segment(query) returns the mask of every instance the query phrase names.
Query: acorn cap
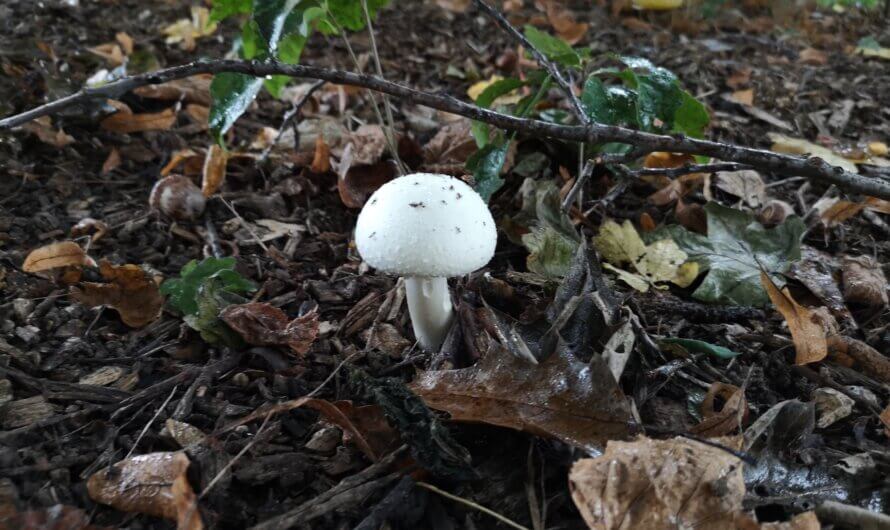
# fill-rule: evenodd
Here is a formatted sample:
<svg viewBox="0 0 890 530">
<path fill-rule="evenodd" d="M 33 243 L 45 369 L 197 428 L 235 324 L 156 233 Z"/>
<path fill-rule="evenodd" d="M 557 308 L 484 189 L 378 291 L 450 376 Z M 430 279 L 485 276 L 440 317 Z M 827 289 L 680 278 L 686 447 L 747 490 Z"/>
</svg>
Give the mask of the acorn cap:
<svg viewBox="0 0 890 530">
<path fill-rule="evenodd" d="M 364 261 L 379 270 L 404 276 L 435 277 L 451 277 L 469 273 L 487 264 L 494 253 L 497 237 L 495 224 L 487 205 L 475 191 L 461 180 L 447 175 L 417 173 L 397 178 L 385 184 L 371 195 L 359 215 L 355 232 L 356 245 Z"/>
</svg>

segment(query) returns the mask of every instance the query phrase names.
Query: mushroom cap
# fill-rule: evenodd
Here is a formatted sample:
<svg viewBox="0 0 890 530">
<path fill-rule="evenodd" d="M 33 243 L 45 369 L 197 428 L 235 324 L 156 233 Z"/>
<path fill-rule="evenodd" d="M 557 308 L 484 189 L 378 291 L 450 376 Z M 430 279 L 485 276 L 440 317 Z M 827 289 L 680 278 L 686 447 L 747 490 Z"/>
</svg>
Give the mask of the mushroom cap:
<svg viewBox="0 0 890 530">
<path fill-rule="evenodd" d="M 473 189 L 461 180 L 447 175 L 416 173 L 397 178 L 385 184 L 372 194 L 359 214 L 355 234 L 356 245 L 364 261 L 381 271 L 406 276 L 435 277 L 451 277 L 469 273 L 487 264 L 494 253 L 497 237 L 495 224 L 487 205 Z"/>
</svg>

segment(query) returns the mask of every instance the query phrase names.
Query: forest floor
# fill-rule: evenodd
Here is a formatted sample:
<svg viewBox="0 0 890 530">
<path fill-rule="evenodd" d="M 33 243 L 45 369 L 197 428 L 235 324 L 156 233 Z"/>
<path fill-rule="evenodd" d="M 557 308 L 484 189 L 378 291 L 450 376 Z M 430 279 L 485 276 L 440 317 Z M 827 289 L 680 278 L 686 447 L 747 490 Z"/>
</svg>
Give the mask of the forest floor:
<svg viewBox="0 0 890 530">
<path fill-rule="evenodd" d="M 245 528 L 286 513 L 302 528 L 380 528 L 386 519 L 393 528 L 507 528 L 490 515 L 413 484 L 427 482 L 531 528 L 584 528 L 566 478 L 574 461 L 597 451 L 572 445 L 566 432 L 527 432 L 481 423 L 458 423 L 422 410 L 406 386 L 427 368 L 462 368 L 503 350 L 496 335 L 506 321 L 532 329 L 560 304 L 553 298 L 560 283 L 527 271 L 527 250 L 502 234 L 488 271 L 454 283 L 464 337 L 436 356 L 417 350 L 397 279 L 366 269 L 351 241 L 359 204 L 390 167 L 387 153 L 357 162 L 350 189 L 317 156 L 320 133 L 336 159 L 359 125 L 377 123 L 365 91 L 325 85 L 303 105 L 299 139 L 289 133 L 269 147 L 283 116 L 309 85 L 299 83 L 279 101 L 264 94 L 232 130 L 226 181 L 197 222 L 174 222 L 149 208 L 149 193 L 165 167 L 200 181 L 209 137 L 206 124 L 207 84 L 167 99 L 129 94 L 122 99 L 136 114 L 172 112 L 168 125 L 127 135 L 98 125 L 114 108 L 104 102 L 67 111 L 46 123 L 0 135 L 0 517 L 37 511 L 27 528 L 49 528 L 36 521 L 56 505 L 80 508 L 97 528 L 173 528 L 171 520 L 99 504 L 88 494 L 88 478 L 129 456 L 185 449 L 192 463 L 187 474 L 208 528 Z M 586 273 L 638 315 L 641 330 L 655 337 L 698 339 L 739 353 L 734 357 L 638 345 L 623 368 L 616 390 L 634 402 L 635 418 L 652 439 L 692 432 L 703 438 L 762 435 L 745 467 L 745 506 L 763 521 L 784 521 L 829 499 L 879 512 L 890 512 L 890 447 L 880 416 L 890 397 L 888 376 L 835 360 L 797 366 L 794 343 L 782 316 L 772 308 L 707 305 L 692 298 L 694 287 L 638 292 L 600 271 Z M 890 61 L 852 53 L 863 36 L 890 44 L 890 29 L 878 15 L 857 10 L 774 13 L 761 9 L 727 9 L 709 20 L 686 13 L 619 13 L 581 1 L 566 5 L 576 21 L 590 24 L 583 40 L 595 56 L 638 55 L 672 71 L 712 112 L 707 138 L 768 149 L 774 132 L 852 152 L 871 142 L 890 142 Z M 225 55 L 238 28 L 229 20 L 190 49 L 166 43 L 160 29 L 190 15 L 187 2 L 51 1 L 0 4 L 0 115 L 7 116 L 77 90 L 123 51 L 133 68 L 161 67 Z M 137 265 L 159 277 L 175 278 L 186 263 L 212 255 L 215 247 L 237 258 L 237 271 L 260 287 L 251 298 L 281 308 L 289 318 L 317 314 L 315 337 L 301 356 L 274 345 L 233 349 L 208 345 L 169 308 L 145 327 L 128 327 L 115 310 L 88 307 L 70 298 L 68 284 L 102 280 L 94 269 L 77 270 L 77 278 L 21 270 L 26 257 L 36 247 L 72 238 L 98 261 Z M 521 69 L 513 42 L 474 8 L 455 13 L 430 2 L 392 2 L 375 24 L 383 72 L 392 81 L 461 98 L 473 83 Z M 824 221 L 813 204 L 837 191 L 804 179 L 762 172 L 765 189 L 741 198 L 718 188 L 691 191 L 683 200 L 695 205 L 711 200 L 758 211 L 752 200 L 782 199 L 808 222 L 795 296 L 820 306 L 843 286 L 814 294 L 806 272 L 827 266 L 820 278 L 839 278 L 845 257 L 866 256 L 887 264 L 890 230 L 881 213 L 866 210 L 840 222 Z M 522 137 L 502 187 L 489 203 L 498 222 L 523 209 L 524 179 L 553 180 L 564 192 L 578 170 L 577 155 L 560 142 Z M 412 170 L 461 172 L 469 137 L 434 137 L 455 118 L 393 100 L 396 127 L 406 136 L 399 153 Z M 654 184 L 636 181 L 614 200 L 597 204 L 613 182 L 607 173 L 594 176 L 573 221 L 588 242 L 604 219 L 677 223 L 674 204 L 653 204 Z M 843 300 L 830 308 L 844 334 L 883 352 L 890 350 L 887 307 L 846 307 Z M 301 62 L 352 71 L 349 54 L 341 39 L 314 35 Z M 414 459 L 397 452 L 398 467 L 438 461 L 440 468 L 414 469 L 409 483 L 375 462 L 398 447 L 400 433 Z M 547 380 L 517 384 L 519 399 L 563 382 L 591 381 L 557 371 Z M 529 1 L 508 13 L 513 23 L 547 25 L 547 17 Z M 618 327 L 601 323 L 579 356 L 586 363 Z M 310 395 L 318 401 L 269 414 L 264 406 Z M 370 65 L 368 35 L 349 36 L 360 62 Z M 500 385 L 527 373 L 504 362 Z M 701 412 L 706 395 L 713 408 Z"/>
</svg>

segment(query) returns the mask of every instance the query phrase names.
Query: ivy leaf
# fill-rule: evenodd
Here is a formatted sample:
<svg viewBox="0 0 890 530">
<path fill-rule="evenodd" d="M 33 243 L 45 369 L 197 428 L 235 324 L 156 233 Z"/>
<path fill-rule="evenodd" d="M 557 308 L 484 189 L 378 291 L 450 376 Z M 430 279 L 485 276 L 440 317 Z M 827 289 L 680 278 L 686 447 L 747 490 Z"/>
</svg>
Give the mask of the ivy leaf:
<svg viewBox="0 0 890 530">
<path fill-rule="evenodd" d="M 705 127 L 709 124 L 710 116 L 708 111 L 705 106 L 686 91 L 683 91 L 681 105 L 677 110 L 674 117 L 674 131 L 681 132 L 690 137 L 702 139 Z"/>
<path fill-rule="evenodd" d="M 209 123 L 212 136 L 221 144 L 223 135 L 249 106 L 256 96 L 263 84 L 263 80 L 242 74 L 230 73 L 223 73 L 215 76 L 211 86 L 211 105 Z M 253 12 L 242 33 L 242 54 L 247 58 L 266 60 L 276 58 L 278 45 L 286 20 L 300 0 L 256 0 L 253 6 Z"/>
<path fill-rule="evenodd" d="M 234 293 L 246 293 L 255 289 L 253 283 L 243 277 L 234 270 L 235 258 L 207 258 L 199 262 L 192 260 L 181 269 L 179 278 L 168 279 L 160 286 L 160 292 L 168 297 L 168 303 L 184 315 L 194 315 L 199 312 L 198 299 L 198 290 L 207 283 L 218 279 L 221 283 L 222 290 Z"/>
<path fill-rule="evenodd" d="M 486 145 L 477 151 L 467 159 L 466 164 L 467 169 L 472 172 L 476 183 L 475 189 L 486 202 L 490 199 L 493 194 L 503 185 L 504 180 L 499 176 L 506 160 L 506 155 L 509 148 L 509 142 L 502 140 L 498 142 L 493 142 Z"/>
<path fill-rule="evenodd" d="M 524 34 L 531 44 L 543 54 L 547 58 L 565 66 L 576 67 L 581 65 L 581 55 L 567 43 L 560 39 L 538 29 L 530 25 L 526 25 L 524 29 Z"/>
<path fill-rule="evenodd" d="M 212 9 L 210 15 L 210 22 L 219 22 L 233 15 L 250 13 L 253 4 L 253 0 L 214 0 Z"/>
<path fill-rule="evenodd" d="M 756 221 L 752 214 L 710 202 L 704 207 L 707 217 L 707 236 L 688 231 L 679 225 L 672 225 L 665 229 L 690 258 L 699 263 L 700 270 L 708 272 L 703 282 L 692 295 L 700 301 L 739 305 L 763 306 L 771 301 L 760 282 L 761 269 L 767 272 L 777 286 L 785 285 L 781 275 L 801 256 L 800 244 L 805 228 L 803 221 L 795 216 L 788 217 L 783 223 L 769 230 Z M 658 237 L 657 230 L 652 237 Z"/>
<path fill-rule="evenodd" d="M 328 0 L 327 6 L 336 23 L 351 31 L 359 31 L 365 28 L 366 22 L 361 0 Z M 388 5 L 389 0 L 367 0 L 367 5 L 370 16 L 374 18 L 378 10 Z"/>
</svg>

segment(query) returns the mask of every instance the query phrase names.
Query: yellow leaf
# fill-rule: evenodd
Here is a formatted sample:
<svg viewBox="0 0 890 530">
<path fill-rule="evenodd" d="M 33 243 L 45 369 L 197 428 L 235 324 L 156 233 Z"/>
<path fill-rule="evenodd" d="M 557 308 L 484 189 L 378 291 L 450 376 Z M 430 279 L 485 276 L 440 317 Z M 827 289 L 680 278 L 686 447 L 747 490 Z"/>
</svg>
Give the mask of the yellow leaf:
<svg viewBox="0 0 890 530">
<path fill-rule="evenodd" d="M 673 240 L 665 238 L 646 246 L 629 220 L 620 225 L 609 219 L 602 224 L 599 234 L 593 238 L 593 245 L 606 262 L 604 267 L 614 271 L 624 281 L 636 289 L 645 292 L 649 287 L 641 284 L 670 281 L 684 287 L 692 283 L 698 273 L 698 265 L 693 263 L 684 265 L 688 257 Z M 630 263 L 637 273 L 634 273 L 614 267 Z"/>
<path fill-rule="evenodd" d="M 162 33 L 166 36 L 165 43 L 172 44 L 180 43 L 180 47 L 188 51 L 195 49 L 195 40 L 213 34 L 217 26 L 216 22 L 211 22 L 209 17 L 210 13 L 206 7 L 198 6 L 191 6 L 191 19 L 180 19 L 162 29 Z"/>
<path fill-rule="evenodd" d="M 646 279 L 641 276 L 613 266 L 608 263 L 603 263 L 603 268 L 615 272 L 618 278 L 633 288 L 644 293 L 648 291 L 650 284 Z"/>
<path fill-rule="evenodd" d="M 854 54 L 860 54 L 866 57 L 873 57 L 890 60 L 890 48 L 882 47 L 878 48 L 858 47 L 854 49 Z"/>
<path fill-rule="evenodd" d="M 820 361 L 828 355 L 828 347 L 825 327 L 815 316 L 813 311 L 797 303 L 791 296 L 787 288 L 781 291 L 765 272 L 761 272 L 761 282 L 769 297 L 777 309 L 784 317 L 788 325 L 796 351 L 795 363 L 801 365 Z"/>
<path fill-rule="evenodd" d="M 487 88 L 498 81 L 503 80 L 503 77 L 498 75 L 494 75 L 487 80 L 476 82 L 467 89 L 467 94 L 474 102 L 482 93 Z M 507 94 L 501 96 L 496 99 L 493 104 L 505 105 L 518 103 L 523 97 L 515 90 Z"/>
<path fill-rule="evenodd" d="M 686 263 L 685 263 L 679 267 L 675 276 L 671 281 L 671 282 L 680 287 L 685 288 L 692 284 L 699 274 L 699 264 L 691 261 Z"/>
<path fill-rule="evenodd" d="M 633 0 L 632 4 L 634 8 L 642 10 L 670 10 L 678 8 L 683 5 L 683 0 Z"/>
<path fill-rule="evenodd" d="M 827 148 L 802 139 L 794 138 L 775 133 L 769 133 L 769 137 L 773 143 L 771 150 L 780 153 L 799 155 L 807 155 L 813 157 L 819 157 L 831 165 L 841 167 L 847 171 L 854 172 L 858 171 L 855 163 L 849 159 L 835 153 L 831 150 Z"/>
</svg>

